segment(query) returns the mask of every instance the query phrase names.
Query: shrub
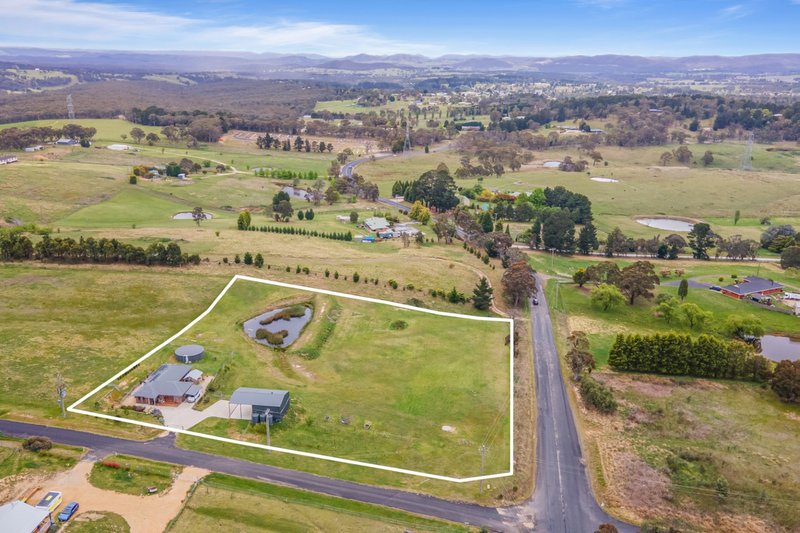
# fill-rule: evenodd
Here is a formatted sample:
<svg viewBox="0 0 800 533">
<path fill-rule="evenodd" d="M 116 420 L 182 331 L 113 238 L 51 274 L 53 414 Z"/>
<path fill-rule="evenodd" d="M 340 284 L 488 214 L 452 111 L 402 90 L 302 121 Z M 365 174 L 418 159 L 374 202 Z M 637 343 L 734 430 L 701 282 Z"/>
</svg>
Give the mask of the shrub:
<svg viewBox="0 0 800 533">
<path fill-rule="evenodd" d="M 583 376 L 580 385 L 580 393 L 586 405 L 603 413 L 609 414 L 615 412 L 617 408 L 617 403 L 609 387 L 589 376 Z"/>
<path fill-rule="evenodd" d="M 129 184 L 134 185 L 136 185 L 138 180 L 136 175 L 131 175 L 129 178 Z"/>
<path fill-rule="evenodd" d="M 22 447 L 26 450 L 33 452 L 45 451 L 52 449 L 52 441 L 48 437 L 40 436 L 36 436 L 27 438 L 23 442 Z"/>
<path fill-rule="evenodd" d="M 335 271 L 334 274 L 334 279 L 339 279 L 339 275 L 338 271 Z"/>
<path fill-rule="evenodd" d="M 388 285 L 393 289 L 397 289 L 398 287 L 398 282 L 396 281 L 397 280 L 391 279 L 388 281 Z"/>
<path fill-rule="evenodd" d="M 407 328 L 408 327 L 408 323 L 402 320 L 395 320 L 397 321 L 393 321 L 390 325 L 390 329 L 393 330 L 403 330 Z"/>
<path fill-rule="evenodd" d="M 251 253 L 250 252 L 246 252 L 244 255 L 244 264 L 247 265 L 252 265 L 253 261 L 253 257 Z"/>
<path fill-rule="evenodd" d="M 359 281 L 360 277 L 360 275 L 356 272 L 355 272 L 352 277 L 353 282 L 356 283 Z"/>
<path fill-rule="evenodd" d="M 263 268 L 264 260 L 262 254 L 258 253 L 255 257 L 254 262 L 255 267 L 259 268 Z"/>
<path fill-rule="evenodd" d="M 236 254 L 234 258 L 234 262 L 235 264 L 239 264 L 241 263 L 241 259 L 239 254 Z"/>
<path fill-rule="evenodd" d="M 324 273 L 325 278 L 329 278 L 330 277 L 330 273 L 329 269 L 326 268 L 325 272 Z"/>
<path fill-rule="evenodd" d="M 264 328 L 259 328 L 256 332 L 256 338 L 260 340 L 266 340 L 269 344 L 278 346 L 282 344 L 286 336 L 288 336 L 288 330 L 281 330 L 277 332 L 271 332 Z"/>
</svg>

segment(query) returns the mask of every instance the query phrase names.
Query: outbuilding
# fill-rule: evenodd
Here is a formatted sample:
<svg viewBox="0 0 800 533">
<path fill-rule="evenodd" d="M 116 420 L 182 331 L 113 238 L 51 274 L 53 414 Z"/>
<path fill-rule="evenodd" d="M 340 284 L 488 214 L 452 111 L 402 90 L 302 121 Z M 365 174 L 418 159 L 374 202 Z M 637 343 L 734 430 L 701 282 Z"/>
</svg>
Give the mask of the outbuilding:
<svg viewBox="0 0 800 533">
<path fill-rule="evenodd" d="M 237 405 L 241 411 L 242 406 L 249 406 L 252 408 L 251 423 L 260 423 L 265 422 L 269 419 L 271 423 L 280 422 L 284 417 L 290 405 L 290 393 L 285 390 L 278 390 L 243 387 L 235 390 L 229 401 L 229 407 L 234 411 Z"/>
<path fill-rule="evenodd" d="M 53 524 L 49 510 L 32 506 L 24 502 L 16 500 L 0 506 L 0 522 L 3 526 L 3 530 L 16 533 L 37 533 L 49 531 Z"/>
<path fill-rule="evenodd" d="M 186 364 L 194 363 L 202 359 L 204 355 L 204 347 L 197 344 L 192 344 L 186 345 L 180 347 L 175 350 L 175 358 L 178 362 Z"/>
</svg>

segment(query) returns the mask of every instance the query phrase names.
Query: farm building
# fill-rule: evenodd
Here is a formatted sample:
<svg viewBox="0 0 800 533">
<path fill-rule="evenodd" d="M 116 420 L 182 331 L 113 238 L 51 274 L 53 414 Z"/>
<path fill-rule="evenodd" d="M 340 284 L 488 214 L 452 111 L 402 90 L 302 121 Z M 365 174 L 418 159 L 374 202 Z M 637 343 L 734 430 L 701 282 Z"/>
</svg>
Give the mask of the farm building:
<svg viewBox="0 0 800 533">
<path fill-rule="evenodd" d="M 738 283 L 722 287 L 720 292 L 730 297 L 738 299 L 742 299 L 749 296 L 767 296 L 779 293 L 783 291 L 783 286 L 776 282 L 766 279 L 754 276 L 748 276 Z"/>
<path fill-rule="evenodd" d="M 13 155 L 4 155 L 0 156 L 0 165 L 13 163 L 18 161 L 18 160 L 17 156 Z"/>
<path fill-rule="evenodd" d="M 188 365 L 178 364 L 163 364 L 154 372 L 135 390 L 133 394 L 137 403 L 152 405 L 177 405 L 189 399 L 193 401 L 199 396 L 201 389 L 197 384 L 202 378 L 202 373 Z"/>
<path fill-rule="evenodd" d="M 196 362 L 203 358 L 204 354 L 204 350 L 203 346 L 195 344 L 185 345 L 180 347 L 175 350 L 175 359 L 181 363 L 187 364 Z"/>
<path fill-rule="evenodd" d="M 16 533 L 37 533 L 49 531 L 53 524 L 49 510 L 35 507 L 21 501 L 13 501 L 0 506 L 0 524 L 3 524 L 3 530 Z"/>
<path fill-rule="evenodd" d="M 365 227 L 371 231 L 376 232 L 384 231 L 389 229 L 389 223 L 386 218 L 380 217 L 369 217 L 364 222 Z"/>
<path fill-rule="evenodd" d="M 29 153 L 43 150 L 43 146 L 41 145 L 34 145 L 36 146 L 31 146 L 24 148 L 24 151 Z"/>
<path fill-rule="evenodd" d="M 280 422 L 284 417 L 290 405 L 290 392 L 283 390 L 277 390 L 243 387 L 235 390 L 230 399 L 229 406 L 239 406 L 241 413 L 241 407 L 246 405 L 252 407 L 251 423 L 258 423 L 265 422 L 268 418 L 267 414 L 271 415 L 271 423 Z"/>
</svg>

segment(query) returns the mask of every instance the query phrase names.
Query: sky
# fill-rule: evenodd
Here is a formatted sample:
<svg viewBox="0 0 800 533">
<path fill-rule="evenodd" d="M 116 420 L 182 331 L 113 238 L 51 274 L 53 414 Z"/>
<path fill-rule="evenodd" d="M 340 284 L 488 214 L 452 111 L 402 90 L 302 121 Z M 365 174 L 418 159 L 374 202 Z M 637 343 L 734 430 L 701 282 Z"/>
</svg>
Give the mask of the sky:
<svg viewBox="0 0 800 533">
<path fill-rule="evenodd" d="M 760 53 L 800 53 L 800 0 L 527 0 L 457 1 L 439 0 L 363 1 L 345 0 L 323 1 L 225 0 L 0 0 L 5 16 L 0 18 L 0 46 L 15 46 L 74 49 L 233 51 L 318 54 L 338 57 L 356 54 L 472 54 L 534 56 L 621 54 L 650 56 L 741 55 Z"/>
</svg>

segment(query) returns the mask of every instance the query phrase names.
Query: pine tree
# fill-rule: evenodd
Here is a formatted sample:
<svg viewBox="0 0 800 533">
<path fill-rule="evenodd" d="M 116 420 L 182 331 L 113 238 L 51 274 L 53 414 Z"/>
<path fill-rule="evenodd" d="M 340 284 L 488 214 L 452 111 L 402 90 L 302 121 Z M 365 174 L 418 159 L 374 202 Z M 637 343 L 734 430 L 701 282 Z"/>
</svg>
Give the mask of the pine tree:
<svg viewBox="0 0 800 533">
<path fill-rule="evenodd" d="M 599 247 L 599 242 L 598 242 L 596 229 L 592 222 L 588 222 L 580 230 L 578 238 L 578 252 L 584 255 L 588 255 Z"/>
<path fill-rule="evenodd" d="M 487 279 L 484 276 L 477 284 L 473 292 L 473 304 L 476 309 L 483 310 L 487 310 L 491 305 L 493 294 L 493 289 L 489 284 Z"/>
<path fill-rule="evenodd" d="M 682 301 L 687 297 L 688 293 L 689 285 L 688 287 L 688 282 L 686 279 L 682 279 L 678 288 L 678 295 Z"/>
</svg>

